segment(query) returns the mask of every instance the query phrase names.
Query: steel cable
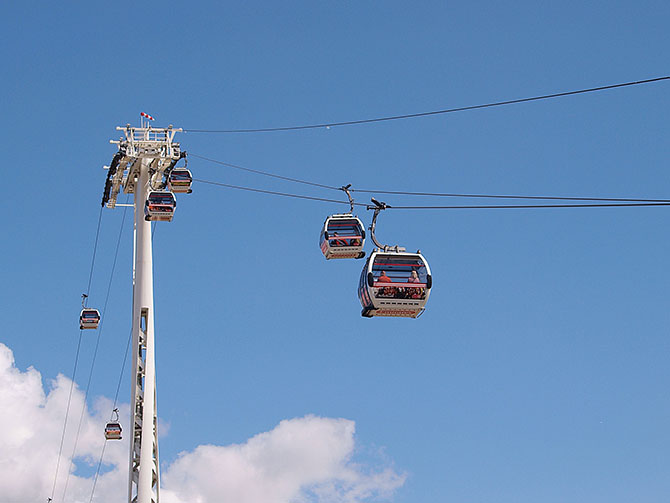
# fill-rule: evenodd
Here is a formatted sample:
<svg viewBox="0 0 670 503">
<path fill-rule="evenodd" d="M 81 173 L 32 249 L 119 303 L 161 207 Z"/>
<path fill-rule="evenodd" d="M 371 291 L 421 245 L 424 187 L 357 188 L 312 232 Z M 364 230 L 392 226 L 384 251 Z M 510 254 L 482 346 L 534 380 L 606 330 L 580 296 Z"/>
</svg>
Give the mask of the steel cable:
<svg viewBox="0 0 670 503">
<path fill-rule="evenodd" d="M 656 206 L 670 206 L 670 201 L 659 200 L 662 202 L 641 200 L 640 202 L 622 202 L 630 200 L 622 199 L 617 202 L 606 203 L 604 202 L 597 203 L 529 205 L 460 205 L 438 206 L 414 206 L 386 205 L 387 209 L 406 210 L 469 209 L 528 209 L 551 208 L 583 208 L 606 207 L 633 207 Z M 309 200 L 345 204 L 350 202 L 310 196 L 266 190 L 198 179 L 193 179 L 193 181 L 222 187 L 273 195 Z M 354 203 L 354 205 L 372 209 L 375 207 L 362 203 Z"/>
<path fill-rule="evenodd" d="M 89 393 L 101 338 L 104 326 L 105 315 L 109 300 L 113 278 L 116 267 L 122 234 L 123 229 L 126 217 L 126 208 L 124 208 L 123 215 L 116 246 L 115 253 L 108 283 L 106 295 L 101 315 L 101 319 L 99 327 L 94 351 L 91 366 L 85 391 L 83 403 L 78 425 L 72 456 L 70 460 L 70 465 L 72 465 L 75 456 L 86 406 L 86 401 Z M 70 470 L 68 470 L 68 474 L 64 488 L 62 501 L 65 501 L 66 493 L 69 484 Z"/>
<path fill-rule="evenodd" d="M 551 196 L 484 194 L 451 193 L 433 192 L 421 192 L 386 190 L 362 189 L 350 188 L 349 191 L 354 193 L 380 194 L 410 196 L 434 197 L 473 198 L 500 199 L 535 200 L 587 201 L 665 203 L 670 201 L 669 199 L 625 198 L 597 197 L 571 196 Z M 295 178 L 287 177 L 264 171 L 252 169 L 194 154 L 189 154 L 195 157 L 224 166 L 242 170 L 265 176 L 292 182 L 333 190 L 342 191 L 341 187 L 323 184 Z M 202 180 L 193 180 L 206 183 L 215 183 Z M 241 188 L 243 187 L 230 185 L 231 188 Z M 245 190 L 261 190 L 245 188 Z"/>
<path fill-rule="evenodd" d="M 49 500 L 53 502 L 62 453 L 66 431 L 72 395 L 82 340 L 83 330 L 80 328 L 79 338 L 76 351 L 75 360 L 72 376 L 65 416 L 59 449 L 56 468 L 52 487 L 52 491 Z M 99 212 L 95 239 L 94 242 L 94 248 L 92 256 L 87 288 L 83 302 L 85 306 L 90 292 L 98 244 L 101 225 L 102 213 L 102 207 Z"/>
<path fill-rule="evenodd" d="M 187 133 L 256 133 L 303 130 L 373 123 L 430 116 L 509 105 L 589 93 L 596 92 L 669 80 L 670 76 L 654 78 L 582 89 L 524 98 L 493 102 L 478 105 L 474 105 L 423 112 L 389 116 L 366 119 L 293 126 L 246 129 L 226 129 L 222 130 L 204 129 L 182 129 Z"/>
</svg>

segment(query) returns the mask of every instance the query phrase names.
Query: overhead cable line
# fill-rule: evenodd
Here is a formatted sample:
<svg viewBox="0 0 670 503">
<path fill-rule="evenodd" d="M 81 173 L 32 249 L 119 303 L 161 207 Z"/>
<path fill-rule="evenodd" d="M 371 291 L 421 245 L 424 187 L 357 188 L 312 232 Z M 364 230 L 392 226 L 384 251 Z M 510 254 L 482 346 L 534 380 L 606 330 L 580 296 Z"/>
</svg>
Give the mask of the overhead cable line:
<svg viewBox="0 0 670 503">
<path fill-rule="evenodd" d="M 90 270 L 87 288 L 86 293 L 86 299 L 90 293 L 91 284 L 92 280 L 95 261 L 96 256 L 97 252 L 97 248 L 101 224 L 102 212 L 102 206 L 99 212 L 99 214 L 96 233 L 93 253 Z"/>
<path fill-rule="evenodd" d="M 131 330 L 128 339 L 122 366 L 120 373 L 113 405 L 112 410 L 116 409 L 117 402 L 124 373 L 132 337 L 132 328 Z M 102 448 L 93 482 L 89 503 L 92 503 L 100 472 L 102 465 L 107 443 L 106 439 Z M 110 420 L 113 416 L 113 412 L 110 417 Z"/>
<path fill-rule="evenodd" d="M 557 204 L 535 205 L 463 205 L 441 206 L 395 206 L 387 205 L 386 209 L 413 210 L 468 209 L 528 209 L 551 208 L 585 208 L 608 207 L 638 207 L 661 206 L 670 206 L 670 202 L 642 202 L 638 203 L 603 203 L 581 204 Z"/>
<path fill-rule="evenodd" d="M 85 411 L 87 398 L 89 394 L 91 384 L 96 361 L 103 328 L 113 280 L 116 267 L 122 234 L 126 218 L 126 212 L 127 208 L 124 208 L 122 220 L 119 232 L 113 262 L 109 277 L 105 299 L 102 311 L 101 321 L 97 336 L 96 343 L 93 355 L 81 411 L 71 460 L 69 460 L 71 465 L 75 456 Z M 68 486 L 71 472 L 69 469 L 64 489 L 62 500 L 65 501 L 66 493 Z"/>
<path fill-rule="evenodd" d="M 75 357 L 74 365 L 66 409 L 57 462 L 51 494 L 49 500 L 53 501 L 57 480 L 64 442 L 70 407 L 76 373 L 81 346 L 83 331 L 80 327 L 79 337 Z M 99 213 L 93 251 L 86 292 L 83 297 L 82 303 L 85 305 L 90 293 L 98 244 L 101 225 L 102 213 L 102 207 Z"/>
<path fill-rule="evenodd" d="M 482 194 L 420 192 L 365 189 L 360 189 L 348 188 L 350 192 L 360 193 L 414 196 L 468 198 L 507 199 L 532 200 L 549 200 L 582 201 L 625 202 L 629 202 L 670 203 L 670 199 L 623 198 L 551 196 Z M 257 170 L 190 153 L 190 156 L 198 158 L 224 166 L 278 179 L 334 190 L 341 191 L 343 188 L 284 176 L 265 171 Z M 201 182 L 210 183 L 203 180 L 197 180 Z"/>
<path fill-rule="evenodd" d="M 207 184 L 229 188 L 254 192 L 302 199 L 319 201 L 345 204 L 349 205 L 349 201 L 344 201 L 324 198 L 280 192 L 234 185 L 211 181 L 193 178 L 193 181 Z M 359 203 L 353 203 L 356 205 L 365 207 L 367 204 Z"/>
<path fill-rule="evenodd" d="M 240 170 L 287 181 L 309 185 L 334 190 L 340 190 L 340 188 L 332 186 L 284 176 L 240 166 L 209 158 L 189 152 L 189 156 L 205 160 L 225 166 Z"/>
<path fill-rule="evenodd" d="M 182 129 L 187 133 L 256 133 L 303 130 L 363 124 L 422 117 L 502 106 L 569 96 L 596 92 L 668 80 L 670 76 L 664 76 L 655 78 L 589 88 L 510 100 L 438 110 L 408 114 L 388 116 L 366 119 L 314 124 L 293 126 L 275 127 L 248 129 L 226 129 L 222 130 L 204 129 Z"/>
<path fill-rule="evenodd" d="M 389 191 L 383 190 L 372 190 L 350 189 L 352 192 L 376 194 L 384 194 L 414 196 L 447 197 L 462 198 L 511 199 L 534 200 L 555 200 L 578 201 L 595 201 L 618 202 L 634 202 L 657 203 L 670 203 L 670 199 L 650 199 L 628 198 L 579 197 L 551 196 L 533 196 L 511 195 L 487 194 L 440 193 L 420 192 Z"/>
<path fill-rule="evenodd" d="M 111 287 L 114 270 L 116 267 L 116 261 L 119 254 L 119 247 L 121 243 L 121 237 L 123 234 L 123 228 L 126 222 L 127 207 L 123 207 L 123 216 L 121 219 L 121 226 L 119 229 L 119 236 L 116 242 L 116 249 L 114 252 L 114 263 L 110 275 L 109 286 Z M 132 328 L 126 346 L 126 351 L 123 357 L 123 363 L 121 366 L 121 371 L 116 389 L 116 393 L 114 396 L 114 404 L 112 405 L 112 409 L 116 409 L 116 404 L 119 397 L 119 391 L 121 388 L 121 382 L 123 378 L 123 373 L 126 367 L 126 362 L 128 359 L 128 351 L 130 347 L 130 341 L 132 337 Z M 89 502 L 93 502 L 93 497 L 102 465 L 102 461 L 105 455 L 105 448 L 108 444 L 106 439 L 102 445 L 102 449 L 93 481 L 93 486 L 91 489 L 91 497 Z M 130 196 L 126 196 L 126 205 L 127 203 Z M 109 288 L 107 291 L 107 297 L 109 297 Z M 105 300 L 105 310 L 107 307 L 107 303 Z"/>
<path fill-rule="evenodd" d="M 49 500 L 52 501 L 54 496 L 59 468 L 61 458 L 68 419 L 75 378 L 81 346 L 83 330 L 81 328 L 80 331 L 76 352 L 74 365 L 66 409 L 65 417 L 63 427 L 59 449 L 56 468 L 51 493 Z"/>
<path fill-rule="evenodd" d="M 584 208 L 607 207 L 633 207 L 656 206 L 670 206 L 670 201 L 664 202 L 633 202 L 577 204 L 557 204 L 535 205 L 461 205 L 439 206 L 405 206 L 387 205 L 386 209 L 411 210 L 443 210 L 447 209 L 451 210 L 462 209 L 528 209 L 551 208 Z M 273 195 L 309 200 L 346 204 L 350 203 L 347 201 L 343 201 L 310 196 L 280 192 L 234 185 L 199 179 L 193 179 L 193 181 L 222 187 Z M 355 206 L 361 206 L 370 209 L 374 207 L 363 203 L 354 203 Z"/>
</svg>

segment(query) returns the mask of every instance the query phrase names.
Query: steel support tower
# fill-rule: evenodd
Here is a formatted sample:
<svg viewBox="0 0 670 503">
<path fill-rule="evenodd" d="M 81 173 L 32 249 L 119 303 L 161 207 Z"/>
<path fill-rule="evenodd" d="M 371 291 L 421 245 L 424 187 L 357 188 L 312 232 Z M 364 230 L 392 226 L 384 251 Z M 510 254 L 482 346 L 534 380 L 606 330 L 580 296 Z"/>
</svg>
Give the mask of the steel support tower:
<svg viewBox="0 0 670 503">
<path fill-rule="evenodd" d="M 173 140 L 175 133 L 183 130 L 171 127 L 165 128 L 152 128 L 143 124 L 141 128 L 127 127 L 116 127 L 125 134 L 120 140 L 110 142 L 118 145 L 119 150 L 114 156 L 108 170 L 102 205 L 112 209 L 117 205 L 117 197 L 121 190 L 128 194 L 134 194 L 134 251 L 133 274 L 132 348 L 131 427 L 128 494 L 128 503 L 159 503 L 160 481 L 157 430 L 156 381 L 156 367 L 155 350 L 151 221 L 145 220 L 144 208 L 149 192 L 153 190 L 164 190 L 170 173 L 179 159 L 186 155 Z"/>
</svg>

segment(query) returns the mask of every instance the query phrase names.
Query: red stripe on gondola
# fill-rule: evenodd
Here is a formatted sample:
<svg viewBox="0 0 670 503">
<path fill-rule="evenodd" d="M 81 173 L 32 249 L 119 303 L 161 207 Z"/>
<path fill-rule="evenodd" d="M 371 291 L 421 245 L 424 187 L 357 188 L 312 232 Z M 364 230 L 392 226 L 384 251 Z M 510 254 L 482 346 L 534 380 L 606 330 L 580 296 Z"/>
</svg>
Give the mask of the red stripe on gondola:
<svg viewBox="0 0 670 503">
<path fill-rule="evenodd" d="M 402 266 L 421 267 L 425 267 L 425 263 L 393 263 L 379 262 L 375 261 L 373 264 L 373 267 L 380 266 Z"/>
<path fill-rule="evenodd" d="M 399 287 L 421 288 L 425 288 L 427 283 L 404 283 L 396 282 L 390 281 L 392 282 L 375 282 L 373 286 L 378 287 L 391 286 L 396 287 L 401 286 Z"/>
</svg>

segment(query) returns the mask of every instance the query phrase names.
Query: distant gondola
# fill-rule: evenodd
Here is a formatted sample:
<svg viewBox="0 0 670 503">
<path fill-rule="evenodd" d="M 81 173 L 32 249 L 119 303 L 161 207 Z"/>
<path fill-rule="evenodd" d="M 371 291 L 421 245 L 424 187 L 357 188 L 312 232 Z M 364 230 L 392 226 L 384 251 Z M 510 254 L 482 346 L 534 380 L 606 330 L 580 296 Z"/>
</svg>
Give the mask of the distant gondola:
<svg viewBox="0 0 670 503">
<path fill-rule="evenodd" d="M 106 424 L 105 431 L 105 438 L 108 440 L 118 440 L 122 439 L 122 434 L 121 436 L 122 430 L 121 425 L 117 422 L 111 422 Z"/>
<path fill-rule="evenodd" d="M 171 172 L 168 179 L 168 189 L 174 193 L 192 193 L 192 175 L 189 169 L 183 168 L 174 168 Z"/>
<path fill-rule="evenodd" d="M 118 408 L 113 410 L 112 421 L 108 422 L 105 427 L 105 438 L 108 440 L 120 440 L 121 438 L 122 429 L 121 425 L 119 421 L 119 413 Z"/>
<path fill-rule="evenodd" d="M 326 259 L 332 259 L 361 258 L 366 254 L 363 250 L 365 239 L 365 231 L 362 223 L 356 216 L 350 214 L 337 214 L 329 216 L 325 221 L 320 236 L 320 248 Z"/>
<path fill-rule="evenodd" d="M 145 220 L 150 221 L 171 221 L 173 217 L 176 206 L 176 199 L 173 193 L 168 191 L 151 191 L 149 194 L 145 203 Z"/>
<path fill-rule="evenodd" d="M 80 314 L 80 329 L 97 329 L 100 321 L 100 314 L 98 310 L 89 308 L 83 308 Z"/>
</svg>

